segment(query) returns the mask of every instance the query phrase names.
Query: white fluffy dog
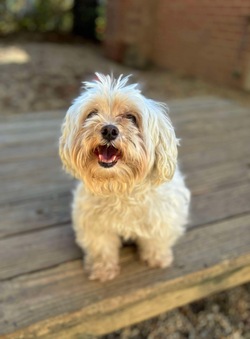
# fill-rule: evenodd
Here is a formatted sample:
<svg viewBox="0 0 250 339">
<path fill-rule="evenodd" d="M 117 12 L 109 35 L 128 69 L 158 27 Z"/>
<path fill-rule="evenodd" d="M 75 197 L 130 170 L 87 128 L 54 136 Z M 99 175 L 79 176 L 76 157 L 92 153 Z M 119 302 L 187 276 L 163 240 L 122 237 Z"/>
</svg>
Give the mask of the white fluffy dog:
<svg viewBox="0 0 250 339">
<path fill-rule="evenodd" d="M 167 113 L 167 105 L 145 98 L 138 88 L 137 84 L 127 85 L 128 77 L 121 76 L 117 79 L 96 73 L 97 79 L 92 82 L 84 82 L 85 90 L 73 103 L 66 115 L 62 128 L 62 135 L 60 139 L 60 155 L 66 171 L 70 173 L 80 181 L 74 194 L 73 211 L 73 225 L 78 245 L 85 251 L 85 266 L 90 275 L 90 279 L 104 281 L 112 279 L 119 273 L 119 251 L 121 244 L 121 239 L 131 239 L 137 243 L 141 259 L 151 267 L 168 267 L 173 261 L 172 247 L 176 241 L 184 233 L 184 227 L 187 222 L 190 197 L 190 193 L 177 166 L 177 149 L 178 141 Z"/>
</svg>

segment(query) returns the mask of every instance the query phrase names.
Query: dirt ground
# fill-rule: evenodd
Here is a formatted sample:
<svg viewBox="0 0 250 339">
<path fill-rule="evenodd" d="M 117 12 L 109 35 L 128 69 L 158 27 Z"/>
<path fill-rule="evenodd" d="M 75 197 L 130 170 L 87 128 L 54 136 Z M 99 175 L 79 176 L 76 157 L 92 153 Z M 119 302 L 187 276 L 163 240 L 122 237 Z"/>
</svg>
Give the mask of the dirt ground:
<svg viewBox="0 0 250 339">
<path fill-rule="evenodd" d="M 0 42 L 0 115 L 17 114 L 21 112 L 32 112 L 62 108 L 67 108 L 74 97 L 78 95 L 82 81 L 91 79 L 95 71 L 118 74 L 122 73 L 127 74 L 133 73 L 135 81 L 141 81 L 146 94 L 156 99 L 165 100 L 175 98 L 205 95 L 215 95 L 239 101 L 242 105 L 250 107 L 250 95 L 239 91 L 209 84 L 202 81 L 185 77 L 157 69 L 136 71 L 109 61 L 103 57 L 99 46 L 95 46 L 85 43 L 66 44 L 39 42 L 16 41 Z M 103 339 L 128 339 L 132 338 L 167 339 L 201 338 L 208 339 L 250 339 L 250 283 L 177 309 L 150 320 L 121 330 L 103 337 Z"/>
<path fill-rule="evenodd" d="M 155 99 L 166 100 L 174 98 L 195 96 L 214 95 L 225 97 L 241 102 L 241 104 L 250 106 L 250 95 L 236 90 L 232 90 L 218 86 L 206 84 L 205 82 L 195 79 L 179 76 L 173 73 L 165 72 L 160 69 L 153 69 L 145 71 L 138 71 L 115 63 L 104 58 L 99 46 L 82 43 L 66 44 L 39 42 L 34 42 L 20 41 L 18 42 L 0 42 L 0 114 L 40 111 L 68 107 L 72 99 L 78 95 L 82 81 L 92 79 L 95 71 L 99 72 L 119 74 L 133 74 L 133 80 L 141 83 L 145 93 Z"/>
</svg>

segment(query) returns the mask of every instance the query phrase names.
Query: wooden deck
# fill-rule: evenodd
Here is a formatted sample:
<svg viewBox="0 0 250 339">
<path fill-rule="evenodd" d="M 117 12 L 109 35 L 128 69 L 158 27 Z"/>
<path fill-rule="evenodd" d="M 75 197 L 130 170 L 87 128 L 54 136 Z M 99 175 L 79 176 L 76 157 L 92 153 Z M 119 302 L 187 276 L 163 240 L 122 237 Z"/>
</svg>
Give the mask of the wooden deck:
<svg viewBox="0 0 250 339">
<path fill-rule="evenodd" d="M 123 248 L 122 253 L 122 273 L 116 280 L 107 283 L 89 282 L 82 268 L 81 252 L 75 244 L 70 222 L 70 212 L 71 190 L 75 184 L 62 172 L 57 153 L 57 141 L 64 112 L 47 112 L 5 117 L 0 117 L 0 173 L 1 181 L 0 214 L 0 334 L 7 338 L 84 338 L 90 335 L 103 334 L 142 320 L 216 292 L 250 281 L 250 111 L 231 102 L 211 97 L 178 100 L 170 102 L 171 114 L 178 136 L 182 138 L 180 157 L 182 167 L 187 176 L 187 182 L 193 193 L 191 225 L 188 231 L 175 248 L 175 263 L 172 268 L 164 270 L 150 270 L 139 262 L 134 248 Z"/>
</svg>

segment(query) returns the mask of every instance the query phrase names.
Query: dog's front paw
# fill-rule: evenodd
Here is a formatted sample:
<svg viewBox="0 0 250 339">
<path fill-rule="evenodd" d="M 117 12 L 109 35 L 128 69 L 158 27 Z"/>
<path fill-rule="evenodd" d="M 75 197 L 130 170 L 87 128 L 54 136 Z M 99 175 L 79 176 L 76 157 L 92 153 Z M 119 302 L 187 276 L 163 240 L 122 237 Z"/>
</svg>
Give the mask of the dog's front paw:
<svg viewBox="0 0 250 339">
<path fill-rule="evenodd" d="M 164 254 L 156 254 L 149 256 L 149 255 L 144 253 L 141 254 L 141 258 L 149 267 L 154 268 L 165 268 L 171 266 L 171 265 L 173 261 L 173 255 L 171 250 Z"/>
<path fill-rule="evenodd" d="M 90 273 L 89 278 L 91 280 L 98 280 L 102 282 L 108 281 L 113 279 L 119 274 L 120 270 L 120 268 L 118 264 L 113 263 L 109 263 L 97 262 L 99 263 L 94 263 L 90 269 Z"/>
</svg>

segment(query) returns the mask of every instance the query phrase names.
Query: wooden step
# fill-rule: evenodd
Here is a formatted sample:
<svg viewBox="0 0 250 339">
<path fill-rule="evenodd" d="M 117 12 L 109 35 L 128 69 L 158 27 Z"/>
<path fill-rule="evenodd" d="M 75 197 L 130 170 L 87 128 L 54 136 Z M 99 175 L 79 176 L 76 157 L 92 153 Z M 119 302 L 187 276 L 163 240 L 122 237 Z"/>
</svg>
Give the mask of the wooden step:
<svg viewBox="0 0 250 339">
<path fill-rule="evenodd" d="M 250 125 L 250 111 L 227 100 L 211 97 L 172 100 L 169 104 L 177 134 L 182 140 L 179 152 L 180 163 L 187 177 L 187 183 L 193 193 L 190 224 L 187 233 L 174 248 L 175 260 L 173 267 L 164 270 L 150 269 L 140 263 L 135 246 L 124 247 L 121 252 L 121 274 L 113 281 L 104 284 L 88 281 L 82 265 L 82 253 L 75 243 L 70 217 L 70 205 L 75 181 L 63 173 L 58 155 L 58 139 L 61 124 L 65 111 L 40 112 L 0 117 L 0 301 L 0 334 L 5 338 L 88 338 L 92 335 L 101 335 L 140 321 L 214 293 L 250 281 L 250 149 L 249 145 Z"/>
</svg>

